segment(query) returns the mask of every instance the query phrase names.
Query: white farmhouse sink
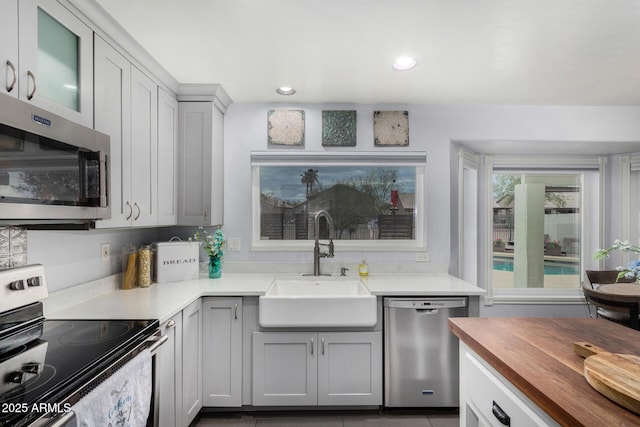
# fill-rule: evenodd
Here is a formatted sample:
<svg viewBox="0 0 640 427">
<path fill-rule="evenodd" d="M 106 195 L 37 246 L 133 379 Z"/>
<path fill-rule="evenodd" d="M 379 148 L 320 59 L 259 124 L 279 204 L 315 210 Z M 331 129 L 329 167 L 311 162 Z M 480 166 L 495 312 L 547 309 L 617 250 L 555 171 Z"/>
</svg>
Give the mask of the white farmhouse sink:
<svg viewBox="0 0 640 427">
<path fill-rule="evenodd" d="M 262 327 L 367 327 L 374 326 L 377 321 L 377 310 L 376 297 L 372 295 L 364 284 L 357 280 L 341 280 L 318 278 L 310 279 L 274 280 L 264 295 L 259 297 L 259 322 Z"/>
</svg>

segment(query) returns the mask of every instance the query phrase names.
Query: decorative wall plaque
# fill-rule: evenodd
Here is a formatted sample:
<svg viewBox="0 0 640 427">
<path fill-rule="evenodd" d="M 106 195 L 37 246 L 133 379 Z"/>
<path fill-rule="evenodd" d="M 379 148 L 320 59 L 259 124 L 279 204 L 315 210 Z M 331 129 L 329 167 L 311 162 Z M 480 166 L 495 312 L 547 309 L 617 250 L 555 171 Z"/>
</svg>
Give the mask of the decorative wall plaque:
<svg viewBox="0 0 640 427">
<path fill-rule="evenodd" d="M 322 146 L 356 146 L 356 130 L 357 114 L 355 110 L 342 110 L 338 111 L 322 111 Z"/>
<path fill-rule="evenodd" d="M 409 142 L 409 126 L 408 111 L 374 111 L 374 146 L 408 146 Z"/>
<path fill-rule="evenodd" d="M 305 128 L 305 115 L 303 110 L 278 110 L 270 109 L 268 112 L 268 143 L 271 145 L 304 146 Z"/>
</svg>

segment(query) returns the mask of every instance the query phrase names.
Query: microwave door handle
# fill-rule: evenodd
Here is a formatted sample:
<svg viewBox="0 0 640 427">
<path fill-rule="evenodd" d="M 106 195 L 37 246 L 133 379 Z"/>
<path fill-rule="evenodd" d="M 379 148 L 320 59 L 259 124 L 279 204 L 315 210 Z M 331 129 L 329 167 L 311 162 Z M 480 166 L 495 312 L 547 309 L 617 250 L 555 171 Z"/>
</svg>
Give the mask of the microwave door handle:
<svg viewBox="0 0 640 427">
<path fill-rule="evenodd" d="M 100 201 L 100 207 L 107 207 L 108 205 L 107 189 L 108 181 L 107 175 L 108 167 L 108 157 L 104 151 L 101 150 L 98 152 L 99 156 L 99 163 L 100 185 L 100 195 L 99 193 Z"/>
<path fill-rule="evenodd" d="M 108 203 L 107 190 L 107 166 L 108 158 L 104 151 L 100 150 L 96 152 L 85 152 L 79 153 L 80 171 L 81 176 L 80 181 L 80 201 L 84 203 L 90 203 L 97 207 L 107 207 Z M 90 173 L 88 172 L 89 164 L 88 159 L 94 164 L 94 168 L 97 163 L 99 186 L 98 194 L 88 194 L 90 191 L 88 183 Z"/>
</svg>

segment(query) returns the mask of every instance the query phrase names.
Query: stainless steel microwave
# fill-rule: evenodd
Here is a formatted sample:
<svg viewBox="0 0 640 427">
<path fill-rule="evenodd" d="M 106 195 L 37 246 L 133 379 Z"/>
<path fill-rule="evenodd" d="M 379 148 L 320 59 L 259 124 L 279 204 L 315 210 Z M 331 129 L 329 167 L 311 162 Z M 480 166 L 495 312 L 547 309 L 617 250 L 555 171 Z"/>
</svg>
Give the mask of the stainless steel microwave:
<svg viewBox="0 0 640 427">
<path fill-rule="evenodd" d="M 108 163 L 110 152 L 110 141 L 107 135 L 75 123 L 7 95 L 0 94 L 0 224 L 66 224 L 70 223 L 89 224 L 93 221 L 111 217 L 108 196 Z"/>
</svg>

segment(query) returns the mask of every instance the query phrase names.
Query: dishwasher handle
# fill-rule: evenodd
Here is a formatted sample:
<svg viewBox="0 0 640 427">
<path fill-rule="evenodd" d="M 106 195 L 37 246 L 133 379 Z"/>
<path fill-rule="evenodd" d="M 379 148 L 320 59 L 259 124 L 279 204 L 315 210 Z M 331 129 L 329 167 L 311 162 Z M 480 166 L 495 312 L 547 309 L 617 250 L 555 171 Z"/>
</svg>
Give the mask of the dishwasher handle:
<svg viewBox="0 0 640 427">
<path fill-rule="evenodd" d="M 439 310 L 438 308 L 416 308 L 415 311 L 421 314 L 430 315 L 434 315 L 438 314 Z"/>
</svg>

